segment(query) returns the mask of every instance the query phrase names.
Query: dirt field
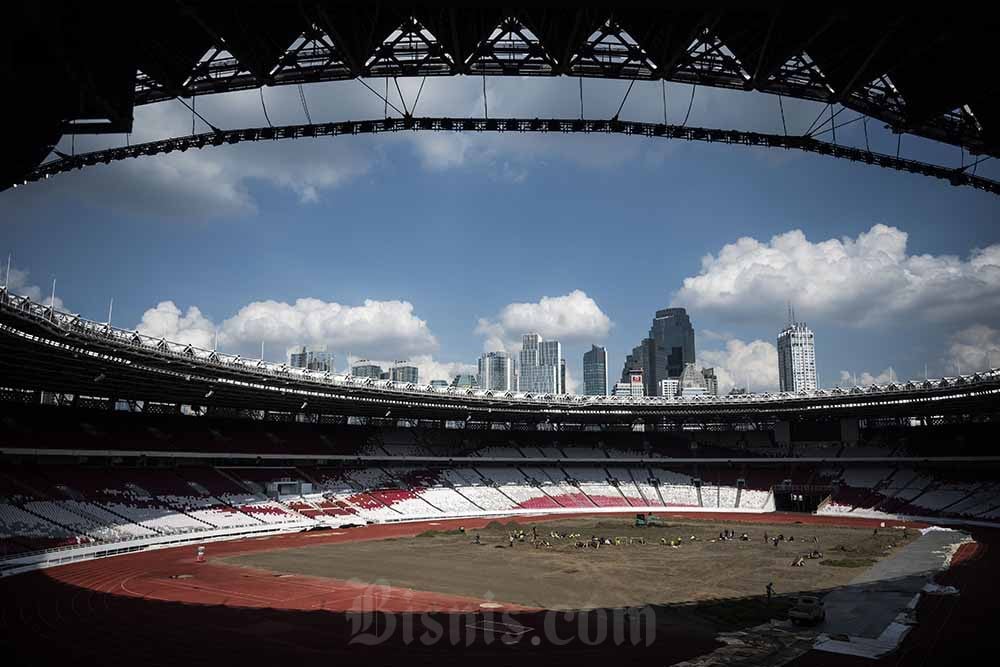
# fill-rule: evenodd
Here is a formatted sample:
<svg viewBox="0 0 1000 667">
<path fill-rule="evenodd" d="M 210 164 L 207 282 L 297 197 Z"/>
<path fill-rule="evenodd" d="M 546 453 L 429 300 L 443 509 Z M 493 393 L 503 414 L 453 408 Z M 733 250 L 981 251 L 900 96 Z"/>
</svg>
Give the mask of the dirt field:
<svg viewBox="0 0 1000 667">
<path fill-rule="evenodd" d="M 883 528 L 876 537 L 871 529 L 805 525 L 681 521 L 662 526 L 635 528 L 627 517 L 554 520 L 539 524 L 493 524 L 477 531 L 428 532 L 415 537 L 301 547 L 241 555 L 224 559 L 228 564 L 296 574 L 326 577 L 483 599 L 540 609 L 580 609 L 665 604 L 753 597 L 759 599 L 770 581 L 779 595 L 827 589 L 846 584 L 875 561 L 916 536 L 917 532 Z M 579 548 L 574 545 L 593 536 L 621 539 L 621 545 Z M 816 549 L 824 554 L 823 560 L 805 559 L 805 567 L 791 567 L 792 561 Z M 508 536 L 512 530 L 524 530 L 526 540 L 510 546 Z M 764 540 L 765 531 L 770 538 L 782 533 L 787 539 L 776 546 Z M 552 547 L 531 545 L 532 529 Z M 737 540 L 719 541 L 719 533 L 735 529 Z M 557 539 L 550 536 L 553 531 L 563 535 L 578 534 L 582 537 Z M 677 549 L 661 543 L 661 539 L 682 541 Z M 745 531 L 750 541 L 737 539 Z M 477 532 L 482 544 L 473 543 Z"/>
</svg>

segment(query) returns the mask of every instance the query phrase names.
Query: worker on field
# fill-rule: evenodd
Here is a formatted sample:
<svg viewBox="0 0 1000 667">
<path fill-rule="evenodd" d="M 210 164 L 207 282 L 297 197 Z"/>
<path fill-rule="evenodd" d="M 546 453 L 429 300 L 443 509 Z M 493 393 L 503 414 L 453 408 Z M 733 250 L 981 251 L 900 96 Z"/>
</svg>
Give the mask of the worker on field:
<svg viewBox="0 0 1000 667">
<path fill-rule="evenodd" d="M 774 591 L 773 582 L 769 582 L 766 587 L 767 604 L 770 604 L 774 595 Z"/>
<path fill-rule="evenodd" d="M 479 545 L 481 544 L 481 539 L 479 534 L 478 533 L 475 535 L 474 544 Z"/>
</svg>

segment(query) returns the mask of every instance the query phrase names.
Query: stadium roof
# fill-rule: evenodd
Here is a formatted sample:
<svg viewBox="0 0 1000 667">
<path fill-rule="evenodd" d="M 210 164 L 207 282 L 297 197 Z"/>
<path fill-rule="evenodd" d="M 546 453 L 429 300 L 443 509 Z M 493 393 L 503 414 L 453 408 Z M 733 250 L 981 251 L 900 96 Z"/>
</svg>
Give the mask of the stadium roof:
<svg viewBox="0 0 1000 667">
<path fill-rule="evenodd" d="M 399 3 L 303 0 L 293 3 L 221 0 L 212 3 L 146 2 L 136 11 L 114 3 L 15 3 L 6 10 L 9 33 L 3 70 L 10 140 L 0 182 L 10 184 L 38 165 L 64 133 L 111 133 L 131 131 L 133 106 L 170 99 L 261 87 L 367 77 L 479 75 L 500 76 L 570 76 L 669 81 L 739 90 L 751 90 L 839 105 L 883 121 L 895 132 L 911 133 L 963 147 L 972 154 L 1000 155 L 1000 106 L 994 54 L 1000 23 L 986 12 L 862 7 L 856 9 L 777 6 L 732 10 L 673 3 L 524 3 L 512 5 L 425 2 Z"/>
</svg>

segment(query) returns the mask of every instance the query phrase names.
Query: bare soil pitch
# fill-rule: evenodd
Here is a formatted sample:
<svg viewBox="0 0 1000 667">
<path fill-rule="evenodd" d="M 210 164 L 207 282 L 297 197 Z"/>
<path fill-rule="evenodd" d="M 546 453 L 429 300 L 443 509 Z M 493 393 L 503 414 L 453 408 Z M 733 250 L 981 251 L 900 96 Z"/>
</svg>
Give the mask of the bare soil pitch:
<svg viewBox="0 0 1000 667">
<path fill-rule="evenodd" d="M 785 524 L 747 524 L 704 521 L 677 521 L 665 526 L 635 528 L 629 518 L 607 517 L 555 520 L 537 524 L 499 523 L 463 534 L 430 532 L 415 537 L 310 546 L 246 554 L 225 559 L 227 563 L 286 573 L 325 577 L 464 596 L 545 609 L 579 609 L 671 604 L 761 597 L 770 581 L 779 595 L 840 587 L 918 534 L 914 530 L 881 529 L 876 536 L 871 529 Z M 574 546 L 577 539 L 552 539 L 549 531 L 580 534 L 583 541 L 592 535 L 625 539 L 625 545 L 581 549 Z M 840 561 L 841 566 L 822 565 L 822 560 L 806 559 L 804 567 L 792 567 L 791 562 L 817 548 L 827 561 Z M 750 540 L 719 541 L 719 533 L 727 529 L 749 534 Z M 536 548 L 530 543 L 532 527 L 553 546 Z M 526 539 L 509 547 L 508 533 L 513 530 L 524 530 Z M 782 534 L 787 538 L 776 546 L 764 541 L 765 531 L 769 537 Z M 660 544 L 660 538 L 683 540 L 678 549 Z M 483 544 L 473 544 L 477 532 Z M 712 605 L 700 605 L 707 613 Z M 726 621 L 724 611 L 718 621 Z"/>
</svg>

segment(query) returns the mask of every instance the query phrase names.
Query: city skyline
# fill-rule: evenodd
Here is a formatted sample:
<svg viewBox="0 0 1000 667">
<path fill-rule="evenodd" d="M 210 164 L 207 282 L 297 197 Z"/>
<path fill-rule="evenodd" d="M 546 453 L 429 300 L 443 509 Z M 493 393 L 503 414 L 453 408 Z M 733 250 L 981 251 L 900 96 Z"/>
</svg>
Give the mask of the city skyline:
<svg viewBox="0 0 1000 667">
<path fill-rule="evenodd" d="M 346 138 L 328 146 L 322 140 L 233 146 L 94 167 L 4 194 L 0 206 L 3 228 L 0 261 L 13 252 L 12 284 L 47 299 L 57 278 L 56 298 L 73 311 L 104 321 L 113 298 L 115 324 L 211 349 L 218 329 L 219 349 L 246 355 L 281 360 L 294 345 L 327 344 L 342 372 L 351 353 L 379 361 L 385 369 L 395 359 L 411 359 L 425 381 L 471 371 L 483 351 L 503 349 L 517 356 L 520 333 L 533 331 L 562 342 L 568 387 L 583 391 L 582 355 L 593 343 L 607 348 L 609 374 L 616 379 L 628 352 L 645 336 L 653 309 L 684 306 L 696 321 L 698 365 L 715 368 L 722 394 L 734 386 L 778 389 L 776 326 L 792 298 L 824 341 L 817 371 L 824 385 L 883 378 L 937 376 L 984 368 L 1000 355 L 1000 241 L 996 197 L 916 176 L 793 153 L 600 136 L 481 136 L 467 133 Z M 574 81 L 487 80 L 491 109 L 559 115 L 579 99 Z M 691 120 L 725 128 L 738 114 L 769 131 L 782 130 L 773 97 L 697 89 Z M 176 102 L 138 108 L 133 142 L 190 129 L 190 113 Z M 354 82 L 358 95 L 344 85 L 317 86 L 309 104 L 316 115 L 361 117 L 372 95 Z M 260 125 L 260 100 L 255 92 L 199 97 L 198 113 Z M 623 94 L 615 82 L 586 81 L 587 107 L 610 118 Z M 626 105 L 634 117 L 662 117 L 661 91 L 638 81 Z M 265 91 L 272 119 L 302 115 L 295 87 Z M 482 87 L 434 80 L 452 104 L 473 108 Z M 906 136 L 901 150 L 906 158 L 937 157 L 941 147 Z M 816 113 L 785 100 L 789 129 L 807 127 Z M 375 271 L 368 250 L 388 245 L 410 249 Z M 871 137 L 874 150 L 896 152 L 896 137 Z M 864 136 L 857 122 L 838 131 L 838 142 Z M 400 81 L 404 94 L 415 95 L 419 82 Z M 666 92 L 674 100 L 691 88 L 671 85 Z M 77 151 L 88 143 L 122 138 L 79 137 Z M 478 249 L 488 236 L 490 264 Z M 620 233 L 609 233 L 609 220 L 619 221 Z M 573 252 L 558 251 L 570 238 Z M 989 160 L 980 170 L 1000 168 Z"/>
<path fill-rule="evenodd" d="M 478 373 L 457 373 L 450 380 L 442 377 L 421 378 L 420 369 L 403 361 L 394 361 L 387 372 L 378 364 L 363 358 L 351 363 L 352 355 L 348 353 L 348 373 L 354 376 L 436 386 L 458 386 L 540 393 L 571 393 L 566 384 L 566 364 L 559 341 L 545 341 L 538 333 L 527 333 L 522 335 L 522 360 L 526 359 L 523 345 L 530 340 L 533 347 L 527 358 L 546 361 L 537 365 L 552 368 L 554 391 L 519 388 L 517 362 L 504 350 L 487 351 L 478 359 Z M 854 384 L 859 386 L 898 381 L 898 376 L 892 366 L 887 367 L 885 377 L 873 378 L 864 372 L 860 381 L 857 376 L 846 371 L 841 373 L 841 381 L 823 386 L 818 380 L 813 331 L 803 323 L 795 321 L 792 305 L 788 302 L 788 323 L 778 334 L 776 347 L 779 382 L 778 391 L 803 391 Z M 289 366 L 336 373 L 334 353 L 327 351 L 326 345 L 293 345 L 286 353 Z M 722 393 L 714 367 L 701 367 L 697 381 L 707 394 L 740 393 L 750 387 L 750 377 L 744 386 L 734 383 Z M 485 359 L 504 359 L 507 366 L 500 366 L 501 377 L 510 377 L 509 385 L 502 379 L 499 386 L 491 387 L 481 382 Z M 650 333 L 653 334 L 658 322 L 680 316 L 683 323 L 683 338 L 694 331 L 684 307 L 657 310 Z M 628 383 L 630 373 L 633 387 L 627 394 L 636 396 L 634 385 L 637 371 L 642 378 L 644 368 L 630 366 L 634 355 L 627 355 L 621 381 L 608 389 L 608 395 L 615 394 Z M 669 386 L 679 396 L 683 394 L 682 376 L 668 376 L 658 383 L 655 395 L 667 395 Z M 10 278 L 20 270 L 8 266 L 0 289 L 17 289 L 19 285 Z M 588 355 L 600 351 L 606 361 L 606 348 L 592 344 L 590 351 L 584 354 L 584 367 Z M 56 299 L 54 283 L 53 290 L 47 302 L 63 308 L 62 299 Z M 33 295 L 38 302 L 43 302 L 37 287 L 30 286 L 25 292 Z M 992 353 L 987 351 L 985 368 L 991 368 Z M 684 357 L 675 347 L 668 359 Z M 695 362 L 684 362 L 684 373 L 695 366 Z M 584 385 L 578 393 L 589 395 Z M 212 349 L 217 349 L 218 330 Z M 926 365 L 924 377 L 929 377 Z M 643 381 L 643 396 L 647 390 Z"/>
</svg>

